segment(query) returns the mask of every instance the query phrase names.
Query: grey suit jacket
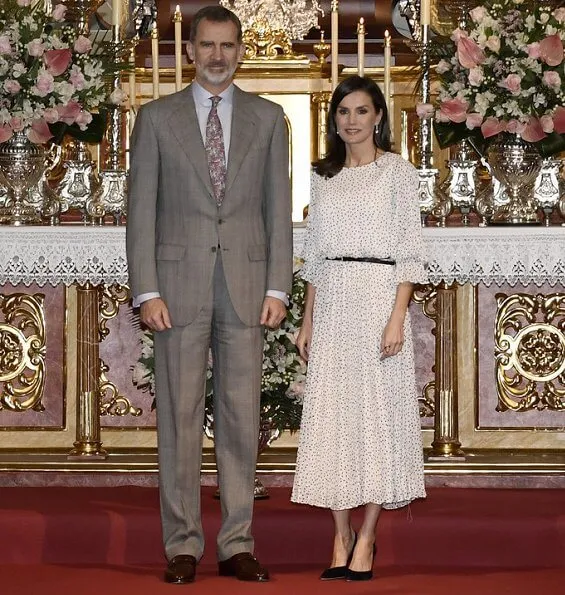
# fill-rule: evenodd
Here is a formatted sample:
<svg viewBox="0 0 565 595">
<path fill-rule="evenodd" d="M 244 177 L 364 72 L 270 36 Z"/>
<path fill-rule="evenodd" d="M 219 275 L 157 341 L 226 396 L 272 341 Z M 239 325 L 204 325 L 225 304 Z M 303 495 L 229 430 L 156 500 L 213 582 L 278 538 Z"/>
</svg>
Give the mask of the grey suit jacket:
<svg viewBox="0 0 565 595">
<path fill-rule="evenodd" d="M 133 295 L 158 291 L 167 305 L 174 325 L 186 325 L 192 321 L 208 298 L 217 250 L 221 251 L 227 285 L 233 305 L 240 319 L 247 325 L 257 325 L 266 288 L 290 293 L 292 281 L 292 235 L 288 140 L 283 110 L 274 103 L 235 88 L 225 199 L 220 209 L 216 205 L 191 88 L 183 90 L 145 105 L 139 110 L 131 141 L 131 161 L 127 229 L 127 250 L 130 284 Z"/>
</svg>

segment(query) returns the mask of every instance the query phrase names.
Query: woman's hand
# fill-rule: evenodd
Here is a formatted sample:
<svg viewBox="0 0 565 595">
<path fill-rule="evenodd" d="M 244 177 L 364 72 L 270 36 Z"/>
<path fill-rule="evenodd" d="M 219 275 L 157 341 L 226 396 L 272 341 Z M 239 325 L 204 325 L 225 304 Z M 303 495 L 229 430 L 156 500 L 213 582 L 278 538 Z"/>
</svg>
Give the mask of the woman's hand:
<svg viewBox="0 0 565 595">
<path fill-rule="evenodd" d="M 296 346 L 298 350 L 300 355 L 306 362 L 308 361 L 312 335 L 312 328 L 311 324 L 303 324 L 299 332 L 296 342 Z"/>
<path fill-rule="evenodd" d="M 395 316 L 391 316 L 383 332 L 380 348 L 381 356 L 384 358 L 396 355 L 401 351 L 404 343 L 404 322 L 403 318 Z"/>
</svg>

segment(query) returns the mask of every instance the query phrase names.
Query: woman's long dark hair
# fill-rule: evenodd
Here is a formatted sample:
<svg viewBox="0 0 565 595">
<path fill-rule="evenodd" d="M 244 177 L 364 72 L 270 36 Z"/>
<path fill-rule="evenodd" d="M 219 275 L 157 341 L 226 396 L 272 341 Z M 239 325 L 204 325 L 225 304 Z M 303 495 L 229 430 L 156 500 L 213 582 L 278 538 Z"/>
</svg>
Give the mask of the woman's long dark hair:
<svg viewBox="0 0 565 595">
<path fill-rule="evenodd" d="M 378 86 L 372 79 L 355 75 L 343 80 L 336 88 L 332 96 L 328 118 L 328 128 L 327 137 L 328 151 L 325 157 L 313 163 L 313 167 L 317 174 L 327 178 L 331 178 L 340 172 L 344 166 L 346 154 L 345 144 L 338 134 L 335 118 L 338 107 L 344 98 L 355 91 L 364 91 L 370 96 L 377 114 L 382 113 L 380 121 L 375 131 L 373 139 L 376 148 L 386 151 L 391 151 L 390 136 L 390 130 L 388 118 L 388 112 L 384 95 Z"/>
</svg>

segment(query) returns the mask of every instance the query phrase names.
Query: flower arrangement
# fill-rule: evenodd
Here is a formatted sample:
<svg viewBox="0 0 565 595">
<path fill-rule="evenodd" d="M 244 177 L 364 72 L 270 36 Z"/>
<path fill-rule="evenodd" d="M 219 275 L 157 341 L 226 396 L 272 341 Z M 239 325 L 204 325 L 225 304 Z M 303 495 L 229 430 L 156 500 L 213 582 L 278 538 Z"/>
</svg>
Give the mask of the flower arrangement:
<svg viewBox="0 0 565 595">
<path fill-rule="evenodd" d="M 280 431 L 287 429 L 291 431 L 299 430 L 302 410 L 302 399 L 306 374 L 306 364 L 299 356 L 295 343 L 301 325 L 306 283 L 301 277 L 299 269 L 300 262 L 296 261 L 293 279 L 292 303 L 287 312 L 287 317 L 278 329 L 265 329 L 265 339 L 263 355 L 263 367 L 261 401 L 261 410 L 262 418 L 269 421 L 272 429 Z M 141 355 L 133 368 L 132 379 L 134 386 L 155 395 L 154 373 L 153 337 L 151 331 L 145 330 L 141 338 Z M 207 373 L 206 392 L 205 402 L 206 406 L 205 424 L 209 430 L 213 423 L 213 404 L 212 361 L 210 357 Z"/>
<path fill-rule="evenodd" d="M 542 156 L 549 156 L 565 149 L 565 76 L 564 69 L 565 7 L 555 9 L 533 0 L 486 0 L 470 12 L 468 30 L 455 29 L 449 39 L 437 38 L 432 44 L 432 55 L 437 61 L 436 71 L 439 76 L 439 91 L 437 105 L 421 104 L 416 108 L 420 117 L 435 117 L 435 131 L 441 146 L 445 147 L 469 137 L 478 148 L 484 147 L 493 137 L 504 132 L 518 135 L 525 141 L 535 144 Z"/>
<path fill-rule="evenodd" d="M 46 142 L 55 136 L 59 142 L 65 133 L 83 141 L 97 142 L 103 137 L 104 119 L 101 114 L 94 113 L 108 97 L 104 77 L 121 68 L 99 52 L 95 52 L 90 40 L 77 32 L 76 28 L 64 22 L 66 10 L 64 3 L 57 4 L 49 15 L 44 11 L 43 2 L 32 4 L 31 0 L 2 0 L 0 11 L 0 143 L 9 140 L 15 133 L 24 132 L 31 141 L 38 144 Z"/>
</svg>

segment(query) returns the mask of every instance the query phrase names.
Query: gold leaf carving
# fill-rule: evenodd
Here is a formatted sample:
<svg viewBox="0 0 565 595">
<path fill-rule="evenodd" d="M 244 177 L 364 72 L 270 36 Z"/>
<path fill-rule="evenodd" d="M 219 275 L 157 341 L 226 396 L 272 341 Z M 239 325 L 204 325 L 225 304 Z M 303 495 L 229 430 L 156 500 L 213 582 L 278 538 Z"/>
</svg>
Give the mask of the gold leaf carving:
<svg viewBox="0 0 565 595">
<path fill-rule="evenodd" d="M 16 293 L 8 295 L 0 295 L 0 309 L 4 322 L 0 322 L 0 382 L 3 386 L 0 395 L 0 408 L 18 412 L 30 410 L 43 411 L 44 407 L 41 400 L 43 395 L 45 382 L 45 358 L 46 354 L 45 337 L 44 294 L 28 294 Z"/>
<path fill-rule="evenodd" d="M 534 295 L 522 294 L 507 295 L 502 293 L 495 295 L 498 307 L 495 330 L 495 350 L 498 403 L 497 410 L 529 411 L 534 409 L 565 410 L 565 294 Z"/>
</svg>

